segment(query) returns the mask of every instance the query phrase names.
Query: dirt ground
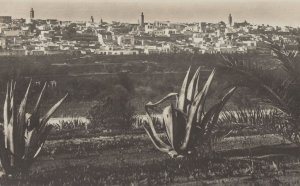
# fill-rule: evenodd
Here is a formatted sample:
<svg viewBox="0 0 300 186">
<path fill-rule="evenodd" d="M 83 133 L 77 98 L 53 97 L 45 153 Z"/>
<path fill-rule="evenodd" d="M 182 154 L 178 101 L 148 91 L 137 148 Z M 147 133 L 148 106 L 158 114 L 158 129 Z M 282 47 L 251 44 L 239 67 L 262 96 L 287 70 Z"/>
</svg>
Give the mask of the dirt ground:
<svg viewBox="0 0 300 186">
<path fill-rule="evenodd" d="M 0 180 L 1 185 L 104 185 L 205 185 L 300 185 L 300 164 L 297 157 L 286 157 L 280 161 L 280 168 L 274 172 L 272 164 L 275 160 L 279 166 L 277 159 L 263 159 L 267 162 L 271 163 L 262 165 L 269 166 L 266 170 L 272 170 L 272 174 L 259 173 L 260 170 L 255 173 L 249 172 L 247 167 L 236 168 L 248 173 L 242 174 L 218 174 L 218 167 L 207 171 L 207 175 L 200 178 L 184 172 L 176 173 L 176 169 L 180 169 L 181 164 L 175 163 L 167 155 L 156 150 L 148 139 L 146 135 L 138 135 L 134 136 L 128 135 L 121 135 L 119 136 L 109 137 L 89 138 L 62 140 L 56 140 L 48 141 L 45 145 L 45 149 L 49 151 L 48 153 L 43 153 L 33 165 L 28 179 L 21 178 L 16 180 L 11 179 L 7 181 Z M 288 145 L 290 143 L 275 135 L 267 135 L 263 136 L 256 136 L 227 138 L 215 144 L 215 152 L 221 153 L 233 148 L 237 150 L 246 149 L 253 149 L 261 146 L 265 147 L 277 145 Z M 77 147 L 84 146 L 95 143 L 95 145 L 104 141 L 118 141 L 118 145 L 112 146 L 102 149 L 76 149 Z M 241 156 L 235 155 L 227 159 L 254 159 L 249 162 L 256 161 L 258 157 L 245 155 Z M 134 143 L 123 147 L 122 142 L 130 139 Z M 169 174 L 175 170 L 175 176 L 169 181 Z M 65 152 L 54 151 L 60 146 L 66 150 Z M 156 179 L 165 180 L 161 182 L 152 181 Z M 74 175 L 74 179 L 69 177 Z M 233 167 L 238 164 L 234 163 Z M 187 170 L 188 173 L 193 171 Z M 68 148 L 76 148 L 72 150 Z M 252 167 L 250 162 L 249 167 Z M 96 182 L 97 178 L 99 182 Z"/>
</svg>

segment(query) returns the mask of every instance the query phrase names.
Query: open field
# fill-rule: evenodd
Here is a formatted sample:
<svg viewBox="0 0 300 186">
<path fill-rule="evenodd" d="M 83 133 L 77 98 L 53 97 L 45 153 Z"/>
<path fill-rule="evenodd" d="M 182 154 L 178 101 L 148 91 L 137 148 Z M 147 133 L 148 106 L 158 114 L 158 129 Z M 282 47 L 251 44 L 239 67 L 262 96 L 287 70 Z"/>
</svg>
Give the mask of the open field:
<svg viewBox="0 0 300 186">
<path fill-rule="evenodd" d="M 299 153 L 299 149 L 295 151 L 295 147 L 280 137 L 275 135 L 271 135 L 227 138 L 217 143 L 214 148 L 215 152 L 208 157 L 197 157 L 193 160 L 172 160 L 166 155 L 154 149 L 150 141 L 145 134 L 131 135 L 124 135 L 83 138 L 64 140 L 65 139 L 47 141 L 44 149 L 40 156 L 31 169 L 32 170 L 27 177 L 9 178 L 2 178 L 0 181 L 1 185 L 93 185 L 101 184 L 134 185 L 160 185 L 165 184 L 186 185 L 273 185 L 273 183 L 294 185 L 300 183 L 300 168 L 299 159 L 294 155 Z M 264 154 L 254 155 L 256 151 L 263 152 L 262 149 L 268 149 Z M 294 152 L 289 155 L 278 154 L 275 148 L 283 153 Z"/>
<path fill-rule="evenodd" d="M 28 100 L 28 110 L 32 110 L 36 99 L 45 81 L 56 82 L 47 88 L 41 109 L 42 114 L 61 97 L 68 93 L 68 97 L 49 122 L 60 124 L 50 134 L 39 156 L 28 173 L 13 176 L 1 176 L 0 185 L 130 185 L 282 185 L 296 185 L 300 183 L 300 168 L 299 159 L 300 151 L 297 145 L 273 133 L 280 132 L 269 129 L 269 125 L 264 126 L 266 130 L 262 131 L 259 125 L 269 122 L 273 125 L 273 120 L 254 115 L 248 117 L 257 123 L 246 121 L 231 121 L 221 124 L 223 128 L 217 132 L 228 137 L 220 138 L 211 135 L 200 138 L 200 145 L 191 143 L 196 146 L 196 154 L 188 155 L 194 148 L 182 153 L 188 157 L 173 159 L 156 149 L 141 126 L 143 121 L 139 120 L 139 127 L 134 127 L 132 120 L 127 120 L 119 112 L 115 112 L 111 115 L 100 115 L 107 111 L 112 112 L 109 103 L 125 101 L 133 106 L 132 116 L 145 116 L 145 104 L 150 101 L 154 102 L 171 92 L 179 92 L 186 71 L 191 65 L 193 74 L 196 67 L 200 66 L 198 84 L 204 84 L 211 70 L 217 66 L 216 61 L 221 60 L 215 55 L 193 55 L 177 54 L 173 55 L 113 57 L 90 56 L 78 59 L 69 59 L 71 56 L 61 56 L 51 61 L 51 57 L 40 58 L 29 56 L 22 64 L 17 57 L 17 62 L 0 62 L 1 69 L 11 69 L 0 71 L 0 95 L 4 96 L 7 79 L 12 78 L 17 79 L 16 99 L 19 103 L 31 76 L 33 81 L 32 87 Z M 231 86 L 230 81 L 236 77 L 225 79 L 226 73 L 221 73 L 216 74 L 204 101 L 203 110 L 198 112 L 208 114 L 207 109 L 217 102 L 225 91 Z M 226 104 L 226 109 L 234 112 L 257 97 L 258 93 L 239 88 Z M 276 61 L 272 61 L 270 56 L 257 56 L 248 54 L 235 56 L 243 60 L 259 59 L 263 67 L 278 75 Z M 204 127 L 200 123 L 192 133 L 198 135 L 206 132 L 208 124 Z M 91 108 L 99 105 L 100 109 L 94 116 L 100 116 L 99 120 L 90 119 Z M 160 114 L 162 109 L 168 103 L 164 103 L 150 114 Z M 114 129 L 113 125 L 121 120 L 102 120 L 120 118 L 124 121 Z M 123 112 L 131 109 L 115 104 L 112 108 L 120 108 Z M 159 132 L 168 127 L 162 126 L 156 126 Z M 170 136 L 160 135 L 163 140 L 170 140 Z M 204 117 L 208 123 L 213 123 L 210 118 Z M 212 148 L 205 144 L 214 141 Z M 183 117 L 192 112 L 183 113 Z M 270 109 L 264 105 L 262 109 Z M 86 126 L 87 121 L 92 124 Z M 1 106 L 4 100 L 0 100 Z M 197 137 L 193 136 L 192 141 Z"/>
<path fill-rule="evenodd" d="M 201 79 L 205 80 L 209 73 L 221 59 L 218 55 L 207 55 L 175 54 L 173 55 L 126 56 L 88 56 L 84 58 L 66 55 L 58 56 L 54 56 L 0 57 L 0 95 L 4 97 L 6 84 L 9 79 L 17 79 L 17 98 L 23 96 L 18 94 L 26 88 L 30 78 L 33 82 L 33 93 L 29 95 L 32 100 L 41 89 L 44 82 L 56 81 L 56 86 L 48 88 L 44 105 L 46 108 L 68 92 L 69 94 L 68 98 L 55 115 L 55 117 L 86 117 L 89 110 L 93 104 L 111 92 L 111 87 L 124 82 L 120 82 L 120 74 L 124 73 L 127 75 L 131 90 L 131 102 L 138 114 L 144 114 L 144 104 L 151 100 L 156 100 L 170 92 L 177 92 L 187 69 L 192 65 L 192 70 L 201 65 Z M 246 55 L 238 55 L 237 57 L 246 61 L 251 60 L 255 61 L 269 67 L 271 62 L 269 55 L 244 54 Z M 226 82 L 219 83 L 217 79 L 213 86 L 214 92 L 222 91 L 227 84 Z M 217 95 L 212 94 L 209 101 L 215 99 Z M 0 104 L 3 105 L 3 99 L 0 99 Z"/>
</svg>

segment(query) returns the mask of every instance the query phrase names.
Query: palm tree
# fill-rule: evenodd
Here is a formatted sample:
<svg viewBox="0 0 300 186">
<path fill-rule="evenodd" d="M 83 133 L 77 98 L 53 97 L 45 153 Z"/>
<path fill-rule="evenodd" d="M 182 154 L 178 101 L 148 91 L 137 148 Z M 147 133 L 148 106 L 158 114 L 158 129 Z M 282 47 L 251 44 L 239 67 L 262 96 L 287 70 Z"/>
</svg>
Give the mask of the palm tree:
<svg viewBox="0 0 300 186">
<path fill-rule="evenodd" d="M 230 80 L 235 86 L 244 87 L 248 87 L 253 92 L 258 92 L 260 102 L 265 106 L 279 111 L 280 115 L 277 121 L 273 126 L 279 134 L 292 141 L 298 143 L 300 142 L 300 70 L 299 66 L 300 62 L 298 55 L 298 51 L 286 51 L 285 46 L 276 43 L 266 37 L 262 36 L 267 46 L 275 56 L 274 61 L 280 64 L 278 67 L 270 69 L 264 69 L 260 64 L 238 60 L 230 56 L 223 56 L 224 61 L 218 68 L 230 76 Z"/>
</svg>

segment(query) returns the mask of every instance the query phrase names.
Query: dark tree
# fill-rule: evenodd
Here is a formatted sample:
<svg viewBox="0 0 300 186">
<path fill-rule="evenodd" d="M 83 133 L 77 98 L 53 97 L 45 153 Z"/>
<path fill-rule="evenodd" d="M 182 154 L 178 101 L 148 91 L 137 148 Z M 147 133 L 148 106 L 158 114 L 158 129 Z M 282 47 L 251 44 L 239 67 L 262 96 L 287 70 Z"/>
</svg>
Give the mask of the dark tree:
<svg viewBox="0 0 300 186">
<path fill-rule="evenodd" d="M 120 85 L 115 85 L 112 90 L 110 94 L 108 94 L 103 98 L 99 100 L 97 104 L 93 106 L 89 112 L 89 117 L 94 127 L 100 127 L 114 129 L 129 129 L 131 126 L 133 116 L 134 112 L 134 108 L 130 103 L 130 94 L 127 89 Z"/>
</svg>

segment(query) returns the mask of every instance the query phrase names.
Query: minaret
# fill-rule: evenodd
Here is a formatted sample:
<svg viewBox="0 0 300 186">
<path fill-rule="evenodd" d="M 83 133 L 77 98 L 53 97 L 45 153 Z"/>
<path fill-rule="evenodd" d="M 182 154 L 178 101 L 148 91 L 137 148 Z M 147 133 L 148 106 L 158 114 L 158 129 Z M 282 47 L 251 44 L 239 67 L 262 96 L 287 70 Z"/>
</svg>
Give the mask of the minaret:
<svg viewBox="0 0 300 186">
<path fill-rule="evenodd" d="M 232 26 L 232 16 L 233 15 L 229 14 L 228 21 L 229 26 Z"/>
<path fill-rule="evenodd" d="M 91 22 L 94 23 L 94 18 L 95 17 L 91 16 Z"/>
<path fill-rule="evenodd" d="M 144 15 L 142 11 L 141 16 L 140 26 L 143 27 L 144 27 Z"/>
<path fill-rule="evenodd" d="M 30 13 L 30 19 L 34 19 L 34 12 L 33 8 L 31 8 Z"/>
</svg>

